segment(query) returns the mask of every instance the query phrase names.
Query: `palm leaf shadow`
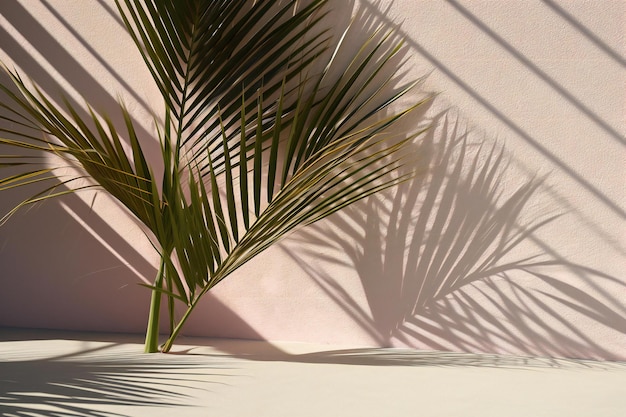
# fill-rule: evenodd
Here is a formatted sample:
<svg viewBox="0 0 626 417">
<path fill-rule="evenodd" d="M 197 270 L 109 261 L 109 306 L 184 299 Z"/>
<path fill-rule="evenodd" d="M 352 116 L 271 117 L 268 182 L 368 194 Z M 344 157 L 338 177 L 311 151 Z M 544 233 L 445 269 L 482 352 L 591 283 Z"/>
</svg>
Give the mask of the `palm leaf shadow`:
<svg viewBox="0 0 626 417">
<path fill-rule="evenodd" d="M 372 198 L 340 216 L 334 216 L 327 225 L 300 232 L 297 237 L 302 243 L 298 252 L 282 247 L 313 279 L 379 346 L 408 346 L 474 352 L 499 352 L 562 357 L 615 357 L 614 353 L 599 346 L 564 318 L 557 308 L 548 306 L 550 301 L 619 331 L 626 330 L 626 318 L 588 294 L 581 295 L 574 286 L 539 272 L 552 267 L 565 268 L 588 279 L 618 281 L 601 273 L 563 259 L 554 259 L 540 252 L 536 257 L 526 255 L 534 233 L 555 219 L 557 215 L 538 215 L 526 220 L 543 181 L 532 178 L 515 190 L 506 190 L 502 178 L 510 169 L 503 150 L 495 146 L 486 148 L 469 140 L 467 132 L 459 131 L 459 124 L 444 113 L 439 115 L 439 133 L 431 132 L 420 145 L 422 153 L 431 155 L 429 176 L 418 179 L 379 199 Z M 367 302 L 366 307 L 351 295 L 331 273 L 322 270 L 325 261 L 332 265 L 346 264 L 346 256 L 357 271 Z M 330 239 L 338 252 L 316 263 L 316 272 L 308 266 L 321 245 L 327 245 Z M 557 295 L 534 292 L 528 283 L 533 280 L 550 285 Z M 546 314 L 559 325 L 542 323 L 541 314 Z M 535 310 L 524 304 L 531 302 Z"/>
<path fill-rule="evenodd" d="M 208 366 L 197 358 L 171 355 L 146 357 L 137 353 L 134 344 L 128 350 L 116 343 L 106 343 L 94 348 L 43 359 L 31 359 L 17 351 L 0 361 L 0 399 L 2 415 L 35 415 L 58 416 L 74 415 L 87 416 L 123 416 L 114 410 L 128 410 L 132 415 L 132 407 L 162 407 L 171 406 L 182 407 L 189 406 L 190 390 L 208 391 L 208 382 L 199 376 L 216 375 L 215 370 L 221 367 L 218 361 L 211 364 L 212 372 L 208 371 Z"/>
<path fill-rule="evenodd" d="M 626 362 L 604 362 L 582 359 L 567 359 L 514 355 L 423 350 L 404 348 L 389 348 L 371 347 L 323 350 L 304 353 L 295 353 L 284 350 L 281 346 L 264 340 L 220 339 L 201 339 L 193 338 L 192 347 L 175 353 L 184 354 L 190 357 L 201 357 L 211 361 L 223 359 L 225 355 L 251 361 L 346 365 L 351 366 L 392 366 L 415 367 L 468 367 L 514 369 L 556 368 L 561 369 L 596 369 L 601 370 L 622 369 L 626 366 Z M 202 346 L 208 346 L 221 353 L 207 353 Z"/>
</svg>

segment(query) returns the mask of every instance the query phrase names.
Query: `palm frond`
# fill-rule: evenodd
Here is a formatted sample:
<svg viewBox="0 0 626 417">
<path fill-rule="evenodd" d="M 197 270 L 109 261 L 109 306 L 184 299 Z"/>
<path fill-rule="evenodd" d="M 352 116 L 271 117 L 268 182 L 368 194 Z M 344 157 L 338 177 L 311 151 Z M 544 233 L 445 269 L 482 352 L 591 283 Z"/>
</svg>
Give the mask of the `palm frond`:
<svg viewBox="0 0 626 417">
<path fill-rule="evenodd" d="M 58 174 L 32 152 L 53 154 L 77 169 L 74 176 L 53 184 L 22 204 L 31 203 L 86 187 L 100 187 L 116 199 L 151 232 L 162 260 L 155 280 L 145 350 L 156 351 L 161 296 L 167 296 L 171 335 L 162 350 L 167 351 L 200 298 L 216 284 L 294 229 L 314 223 L 363 198 L 414 177 L 407 148 L 416 135 L 393 135 L 390 129 L 426 100 L 403 107 L 399 103 L 418 85 L 417 81 L 395 88 L 401 43 L 393 31 L 375 30 L 354 54 L 343 43 L 350 29 L 346 30 L 334 50 L 325 51 L 329 44 L 328 32 L 321 27 L 329 0 L 312 0 L 301 8 L 298 0 L 116 0 L 117 7 L 166 104 L 163 120 L 156 120 L 164 176 L 155 177 L 130 112 L 120 104 L 124 127 L 119 130 L 110 119 L 87 106 L 85 112 L 64 99 L 59 107 L 36 86 L 27 85 L 16 72 L 7 71 L 20 92 L 0 85 L 7 100 L 0 103 L 7 126 L 0 130 L 19 139 L 0 139 L 0 144 L 20 151 L 21 155 L 0 155 L 0 167 L 30 167 L 0 180 L 0 190 L 54 180 Z M 173 301 L 181 301 L 188 307 L 183 317 L 176 322 Z M 345 65 L 339 60 L 347 54 L 353 55 Z"/>
<path fill-rule="evenodd" d="M 298 0 L 280 2 L 267 0 L 252 2 L 244 0 L 179 2 L 170 0 L 124 1 L 117 0 L 118 7 L 128 28 L 177 123 L 178 145 L 186 145 L 193 158 L 204 157 L 203 151 L 208 148 L 213 153 L 222 153 L 222 134 L 216 115 L 221 113 L 222 123 L 228 128 L 237 127 L 241 110 L 247 113 L 256 111 L 254 102 L 241 106 L 241 97 L 254 97 L 259 90 L 268 98 L 280 89 L 285 77 L 289 80 L 298 76 L 323 49 L 326 41 L 322 31 L 310 35 L 324 14 L 320 12 L 327 0 L 316 0 L 298 11 Z M 214 169 L 221 170 L 221 163 L 213 156 Z M 208 175 L 208 164 L 204 173 Z"/>
</svg>

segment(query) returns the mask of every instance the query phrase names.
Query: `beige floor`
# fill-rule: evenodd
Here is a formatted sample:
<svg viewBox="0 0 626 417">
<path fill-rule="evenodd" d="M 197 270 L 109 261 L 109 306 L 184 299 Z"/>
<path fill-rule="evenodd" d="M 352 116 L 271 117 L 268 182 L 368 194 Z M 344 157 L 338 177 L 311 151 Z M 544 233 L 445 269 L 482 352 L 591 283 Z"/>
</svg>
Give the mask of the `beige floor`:
<svg viewBox="0 0 626 417">
<path fill-rule="evenodd" d="M 389 349 L 352 349 L 302 344 L 183 338 L 172 355 L 142 354 L 141 340 L 137 336 L 9 329 L 0 329 L 0 415 L 5 416 L 186 416 L 273 416 L 513 416 L 626 417 L 626 363 L 556 360 Z"/>
</svg>

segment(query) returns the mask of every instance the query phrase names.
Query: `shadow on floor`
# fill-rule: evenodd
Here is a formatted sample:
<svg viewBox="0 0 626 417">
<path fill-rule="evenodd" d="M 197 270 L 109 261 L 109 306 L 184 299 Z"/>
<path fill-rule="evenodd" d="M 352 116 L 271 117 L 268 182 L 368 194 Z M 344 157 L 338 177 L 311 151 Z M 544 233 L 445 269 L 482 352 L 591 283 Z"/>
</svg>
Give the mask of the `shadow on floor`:
<svg viewBox="0 0 626 417">
<path fill-rule="evenodd" d="M 174 348 L 171 354 L 184 357 L 195 356 L 221 358 L 225 355 L 253 361 L 267 361 L 369 366 L 476 367 L 484 368 L 527 369 L 549 368 L 570 369 L 594 369 L 599 370 L 626 369 L 626 362 L 619 362 L 549 358 L 479 353 L 432 351 L 398 348 L 370 348 L 336 349 L 303 353 L 291 353 L 284 350 L 278 345 L 267 341 L 253 341 L 229 339 L 212 339 L 185 337 L 180 340 L 180 346 Z M 217 353 L 206 352 L 206 347 L 218 350 Z"/>
<path fill-rule="evenodd" d="M 191 407 L 190 400 L 197 391 L 210 392 L 210 385 L 219 384 L 227 372 L 222 360 L 211 360 L 209 365 L 204 358 L 190 356 L 142 355 L 141 344 L 93 341 L 99 339 L 94 335 L 86 334 L 83 340 L 73 338 L 79 334 L 70 334 L 69 339 L 63 340 L 68 333 L 43 332 L 40 339 L 43 343 L 35 342 L 37 337 L 26 337 L 25 341 L 19 341 L 19 335 L 36 334 L 23 332 L 9 332 L 13 336 L 1 337 L 2 342 L 0 368 L 0 415 L 91 416 L 130 416 L 128 407 Z M 100 339 L 110 340 L 117 335 L 101 335 Z M 121 336 L 121 340 L 128 341 L 127 337 Z"/>
</svg>

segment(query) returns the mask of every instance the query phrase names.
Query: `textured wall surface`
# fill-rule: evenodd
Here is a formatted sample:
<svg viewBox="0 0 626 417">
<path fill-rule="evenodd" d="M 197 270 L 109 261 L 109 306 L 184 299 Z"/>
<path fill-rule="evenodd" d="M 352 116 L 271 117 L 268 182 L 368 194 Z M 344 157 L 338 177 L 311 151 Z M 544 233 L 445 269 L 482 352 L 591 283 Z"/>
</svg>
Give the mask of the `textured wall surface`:
<svg viewBox="0 0 626 417">
<path fill-rule="evenodd" d="M 341 28 L 353 13 L 359 22 L 398 25 L 398 33 L 406 39 L 407 78 L 428 74 L 423 90 L 440 93 L 422 118 L 406 123 L 408 130 L 432 123 L 418 150 L 427 157 L 431 168 L 426 176 L 354 206 L 328 220 L 298 232 L 267 251 L 218 286 L 190 319 L 185 334 L 378 346 L 409 346 L 434 349 L 520 353 L 545 356 L 626 359 L 626 1 L 362 0 L 358 2 L 331 0 L 335 28 Z M 130 332 L 144 330 L 150 293 L 136 284 L 154 277 L 156 255 L 142 231 L 105 194 L 82 193 L 23 211 L 0 229 L 0 325 Z M 35 80 L 51 97 L 61 89 L 76 99 L 85 98 L 95 109 L 115 109 L 118 97 L 127 104 L 146 137 L 155 135 L 150 111 L 161 112 L 161 99 L 130 37 L 126 34 L 112 1 L 24 0 L 0 3 L 0 59 Z M 0 212 L 4 213 L 29 190 L 1 194 Z"/>
</svg>

